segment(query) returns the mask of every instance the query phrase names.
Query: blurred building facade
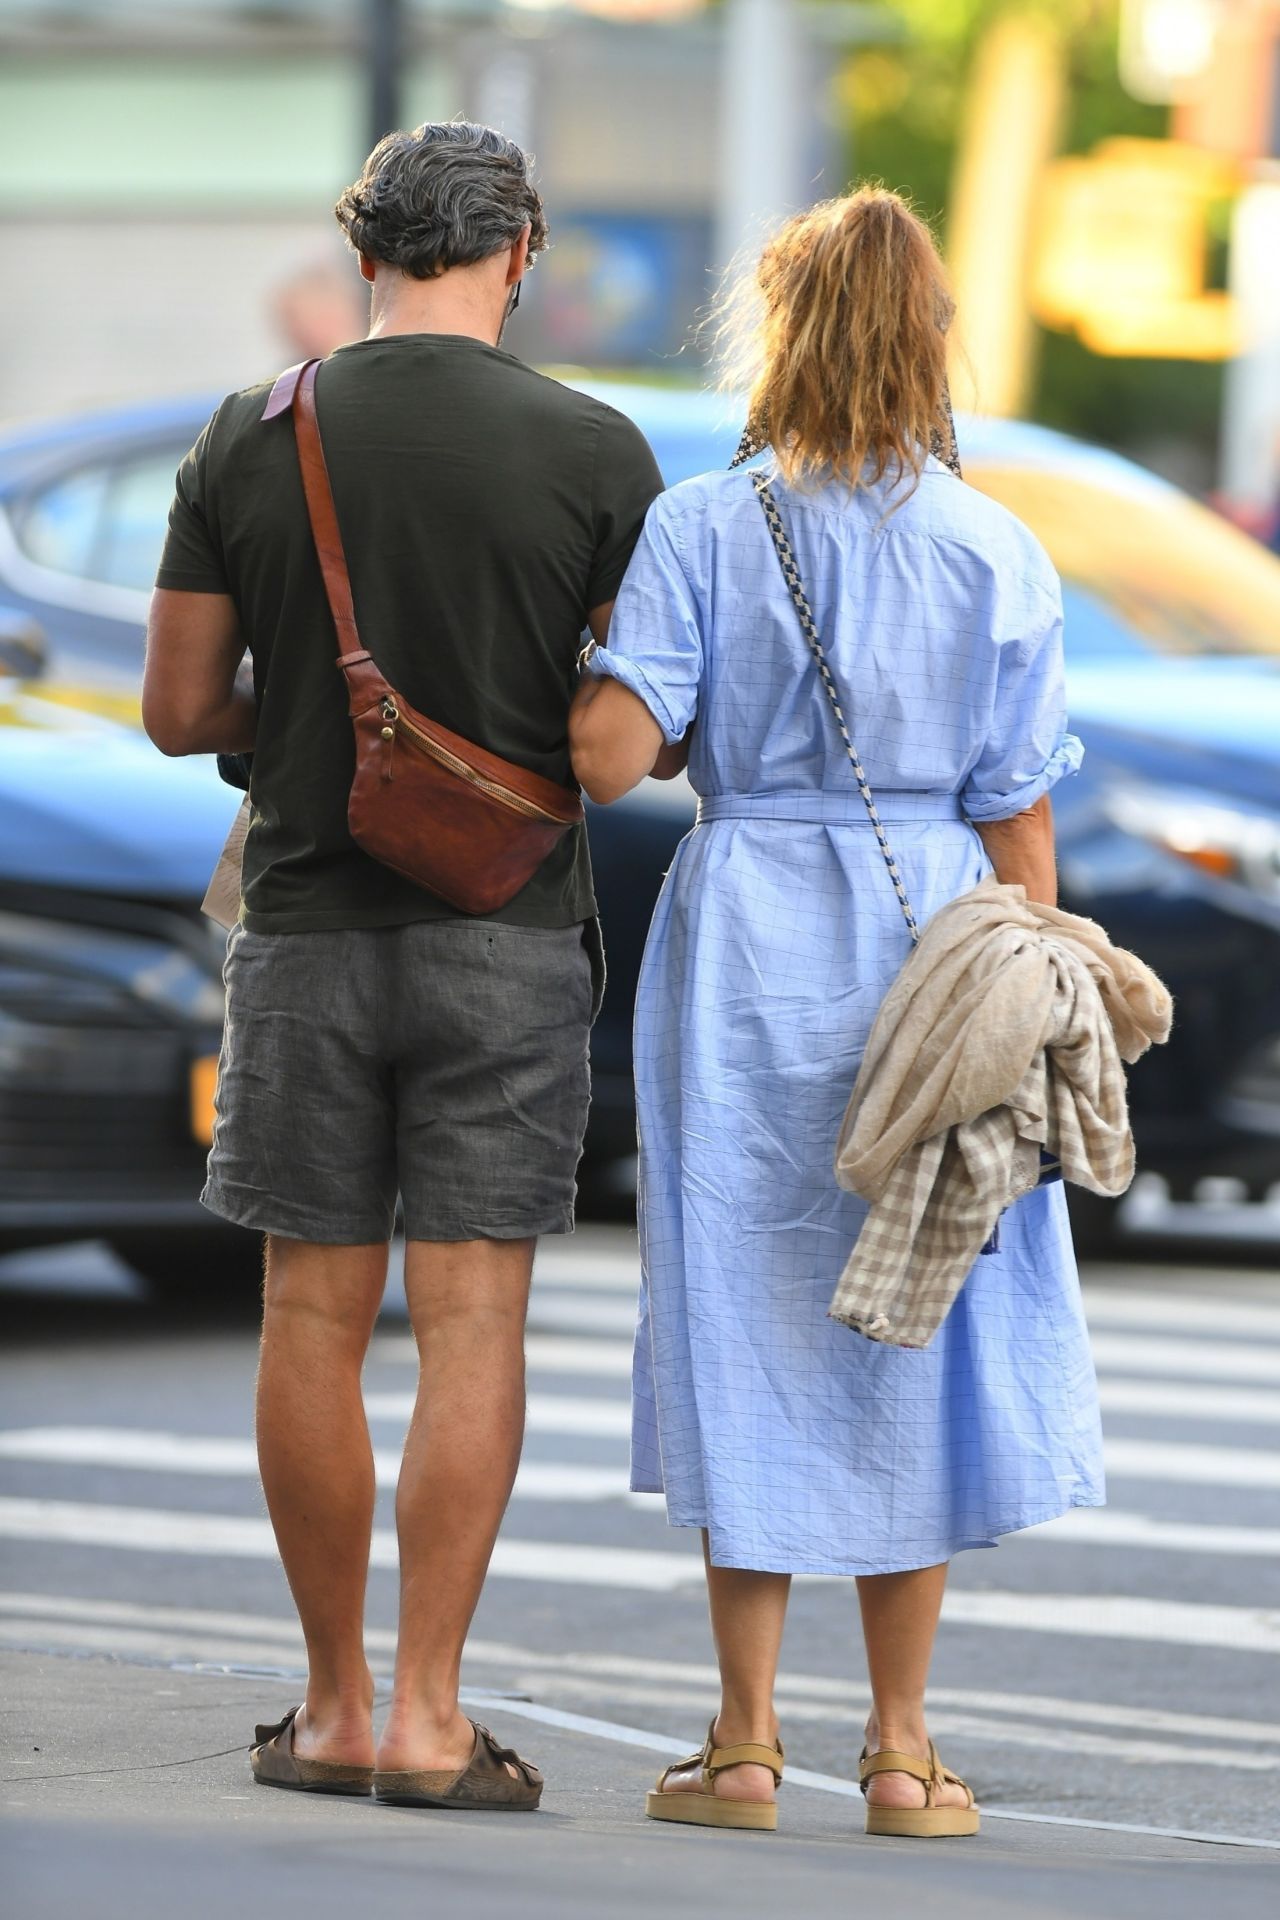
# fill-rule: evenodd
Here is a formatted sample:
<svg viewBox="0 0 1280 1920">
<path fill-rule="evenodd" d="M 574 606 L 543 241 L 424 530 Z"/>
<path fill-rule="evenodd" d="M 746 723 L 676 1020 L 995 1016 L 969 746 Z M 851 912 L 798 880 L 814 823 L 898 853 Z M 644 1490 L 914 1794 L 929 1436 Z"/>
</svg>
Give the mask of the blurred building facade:
<svg viewBox="0 0 1280 1920">
<path fill-rule="evenodd" d="M 369 143 L 363 0 L 0 0 L 0 239 L 17 270 L 0 313 L 0 420 L 199 386 L 224 389 L 262 377 L 347 325 L 361 332 L 358 280 L 329 212 L 335 195 L 356 173 Z M 699 0 L 669 20 L 614 20 L 500 0 L 406 0 L 401 122 L 465 115 L 498 125 L 535 153 L 552 221 L 553 252 L 540 264 L 520 313 L 518 352 L 540 361 L 678 368 L 722 246 L 725 156 L 761 135 L 747 98 L 732 129 L 722 121 L 723 20 L 704 17 Z M 782 202 L 833 189 L 829 130 L 811 109 L 795 142 Z M 788 36 L 791 63 L 822 62 L 800 33 Z M 821 71 L 812 72 L 796 92 L 821 97 Z M 783 0 L 733 0 L 775 15 Z M 778 72 L 756 74 L 767 101 Z"/>
</svg>

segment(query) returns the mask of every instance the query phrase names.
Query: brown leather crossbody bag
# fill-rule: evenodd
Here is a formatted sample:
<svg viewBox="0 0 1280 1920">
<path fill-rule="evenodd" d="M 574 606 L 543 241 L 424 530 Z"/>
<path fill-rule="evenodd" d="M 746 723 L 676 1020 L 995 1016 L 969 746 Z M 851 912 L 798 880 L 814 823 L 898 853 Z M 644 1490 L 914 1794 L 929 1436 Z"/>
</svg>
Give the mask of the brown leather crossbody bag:
<svg viewBox="0 0 1280 1920">
<path fill-rule="evenodd" d="M 501 909 L 525 886 L 565 833 L 585 818 L 579 794 L 486 750 L 418 712 L 385 678 L 359 638 L 348 571 L 316 415 L 314 390 L 318 360 L 310 360 L 286 371 L 275 383 L 262 418 L 269 421 L 291 408 L 309 520 L 338 641 L 337 665 L 346 678 L 355 743 L 355 770 L 348 803 L 348 826 L 357 846 L 383 864 L 468 914 L 484 915 Z"/>
</svg>

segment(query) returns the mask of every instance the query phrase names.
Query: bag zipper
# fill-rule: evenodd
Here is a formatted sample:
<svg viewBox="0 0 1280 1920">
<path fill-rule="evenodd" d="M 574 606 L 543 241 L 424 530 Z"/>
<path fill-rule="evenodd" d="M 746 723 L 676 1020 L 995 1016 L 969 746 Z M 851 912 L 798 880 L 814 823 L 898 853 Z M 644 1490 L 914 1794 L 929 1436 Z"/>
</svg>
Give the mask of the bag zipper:
<svg viewBox="0 0 1280 1920">
<path fill-rule="evenodd" d="M 382 708 L 384 723 L 381 736 L 386 744 L 384 759 L 384 778 L 391 778 L 391 752 L 396 730 L 402 730 L 420 750 L 496 801 L 525 816 L 550 822 L 560 826 L 568 824 L 558 816 L 478 773 L 459 758 L 407 721 L 391 700 L 385 700 Z"/>
</svg>

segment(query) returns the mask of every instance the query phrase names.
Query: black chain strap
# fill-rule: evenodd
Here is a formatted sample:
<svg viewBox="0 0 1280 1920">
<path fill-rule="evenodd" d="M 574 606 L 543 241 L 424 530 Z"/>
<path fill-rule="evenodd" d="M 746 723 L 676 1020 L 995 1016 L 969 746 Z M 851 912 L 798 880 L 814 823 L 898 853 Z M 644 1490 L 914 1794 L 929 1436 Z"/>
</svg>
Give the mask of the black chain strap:
<svg viewBox="0 0 1280 1920">
<path fill-rule="evenodd" d="M 832 675 L 779 508 L 764 474 L 757 472 L 750 475 L 768 525 L 779 563 L 806 641 L 813 656 L 894 889 L 914 948 L 921 936 L 897 863 L 890 847 L 857 750 L 846 724 L 839 693 Z M 962 477 L 953 415 L 949 393 L 944 396 L 949 439 L 936 435 L 931 450 L 957 479 Z M 754 458 L 770 444 L 766 422 L 747 423 L 730 468 L 735 468 Z"/>
<path fill-rule="evenodd" d="M 755 472 L 750 476 L 763 509 L 782 572 L 806 641 L 814 659 L 848 755 L 858 789 L 863 800 L 900 905 L 913 947 L 919 942 L 920 932 L 896 860 L 890 847 L 857 750 L 846 723 L 838 691 L 825 654 L 785 528 L 766 476 Z"/>
</svg>

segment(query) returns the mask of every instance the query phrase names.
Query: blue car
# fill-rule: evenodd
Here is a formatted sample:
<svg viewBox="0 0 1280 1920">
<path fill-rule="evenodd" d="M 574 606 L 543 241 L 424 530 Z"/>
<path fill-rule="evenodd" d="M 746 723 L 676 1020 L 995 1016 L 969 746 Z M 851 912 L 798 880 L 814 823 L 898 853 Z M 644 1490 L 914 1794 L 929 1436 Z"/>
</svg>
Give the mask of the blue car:
<svg viewBox="0 0 1280 1920">
<path fill-rule="evenodd" d="M 206 761 L 165 762 L 136 731 L 143 623 L 175 467 L 213 407 L 204 399 L 66 422 L 0 443 L 0 676 L 0 868 L 0 1248 L 82 1233 L 105 1236 L 158 1283 L 257 1268 L 252 1238 L 214 1227 L 197 1206 L 221 1013 L 218 936 L 197 905 L 237 800 Z M 1071 719 L 1088 746 L 1084 771 L 1056 793 L 1064 905 L 1098 918 L 1162 972 L 1179 1004 L 1173 1041 L 1134 1071 L 1131 1100 L 1140 1161 L 1184 1197 L 1205 1174 L 1234 1174 L 1258 1197 L 1280 1178 L 1280 562 L 1180 493 L 1126 461 L 1032 426 L 968 421 L 960 430 L 968 479 L 1015 510 L 1043 540 L 1064 578 Z M 680 782 L 646 787 L 590 822 L 612 985 L 595 1038 L 596 1085 L 586 1171 L 593 1185 L 624 1189 L 635 1140 L 630 1074 L 630 1012 L 648 918 L 673 848 L 692 820 L 692 795 Z M 650 439 L 669 483 L 729 461 L 740 423 L 719 400 L 688 391 L 590 382 L 590 389 L 633 416 Z M 1093 1251 L 1107 1240 L 1112 1212 L 1081 1197 L 1076 1224 Z"/>
</svg>

